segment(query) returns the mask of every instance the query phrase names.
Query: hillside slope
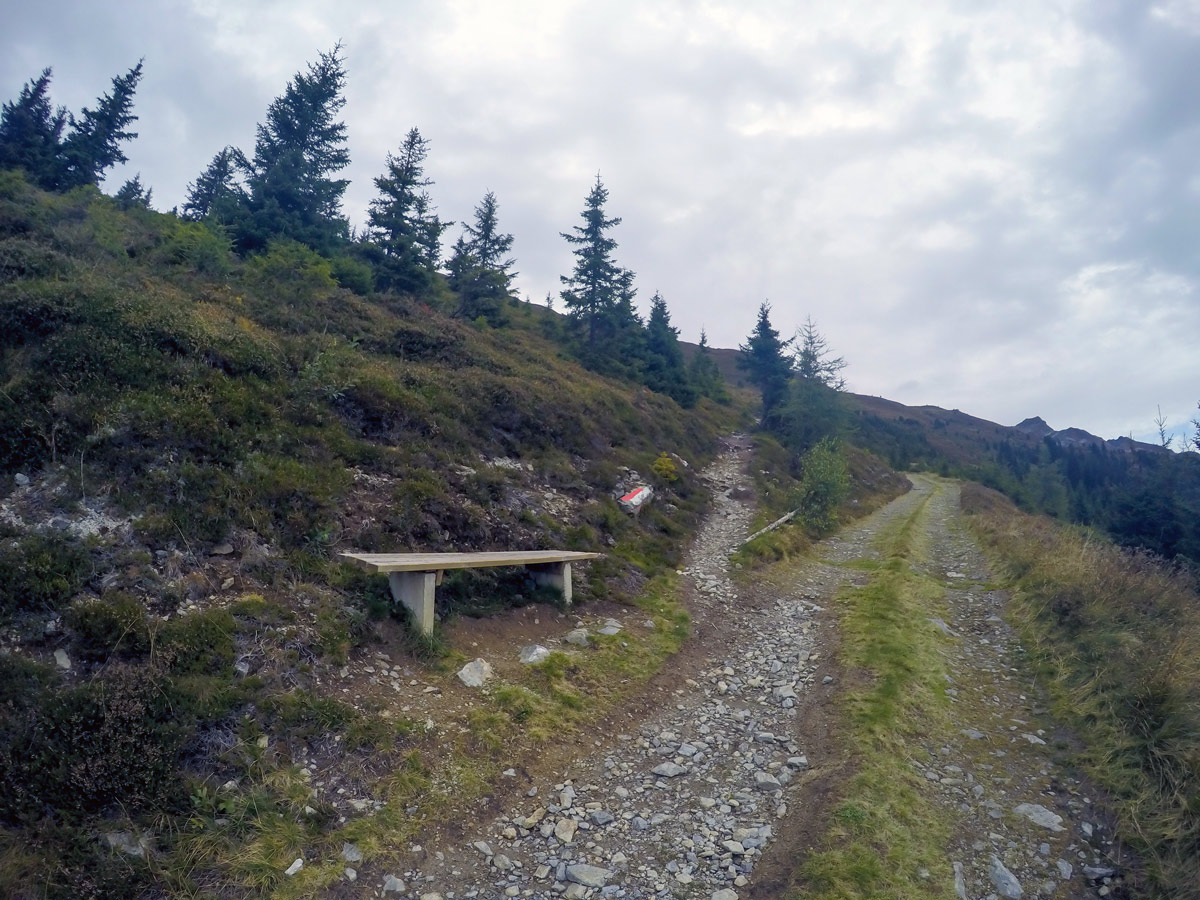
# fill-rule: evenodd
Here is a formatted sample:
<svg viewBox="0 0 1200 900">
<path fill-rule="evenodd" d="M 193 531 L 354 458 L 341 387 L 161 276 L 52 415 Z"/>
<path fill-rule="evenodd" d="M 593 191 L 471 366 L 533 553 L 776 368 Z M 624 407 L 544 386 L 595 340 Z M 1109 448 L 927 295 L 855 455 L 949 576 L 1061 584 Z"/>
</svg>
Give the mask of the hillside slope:
<svg viewBox="0 0 1200 900">
<path fill-rule="evenodd" d="M 225 896 L 276 891 L 296 848 L 339 832 L 361 798 L 400 841 L 433 791 L 425 758 L 451 768 L 457 795 L 467 798 L 517 724 L 578 716 L 578 680 L 597 677 L 586 668 L 552 668 L 451 740 L 426 733 L 401 695 L 363 704 L 338 679 L 369 665 L 384 636 L 410 666 L 446 651 L 413 641 L 391 622 L 386 582 L 338 564 L 337 552 L 565 547 L 606 554 L 575 577 L 577 602 L 641 603 L 663 628 L 623 643 L 645 674 L 680 639 L 665 583 L 707 497 L 694 472 L 743 413 L 705 401 L 687 412 L 663 395 L 583 371 L 561 348 L 561 317 L 540 308 L 512 304 L 503 330 L 452 318 L 454 299 L 371 294 L 332 262 L 292 242 L 242 262 L 219 232 L 144 209 L 125 210 L 93 190 L 44 195 L 13 173 L 0 173 L 0 763 L 0 890 L 8 896 L 128 897 L 159 892 Z M 446 616 L 551 599 L 517 574 L 495 571 L 446 577 L 438 609 Z M 634 520 L 619 511 L 613 495 L 642 479 L 655 479 L 662 499 Z M 323 793 L 305 785 L 306 759 L 334 759 L 339 774 Z"/>
</svg>

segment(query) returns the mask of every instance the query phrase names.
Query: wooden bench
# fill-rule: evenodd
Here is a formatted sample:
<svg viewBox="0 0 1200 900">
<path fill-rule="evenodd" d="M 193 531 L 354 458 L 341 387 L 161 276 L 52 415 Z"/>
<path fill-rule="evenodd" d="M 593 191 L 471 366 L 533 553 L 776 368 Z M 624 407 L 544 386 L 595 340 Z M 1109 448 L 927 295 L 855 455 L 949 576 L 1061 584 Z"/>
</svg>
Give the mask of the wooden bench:
<svg viewBox="0 0 1200 900">
<path fill-rule="evenodd" d="M 394 599 L 412 612 L 417 629 L 423 634 L 431 634 L 434 626 L 434 595 L 436 586 L 441 583 L 444 571 L 449 569 L 524 566 L 529 568 L 535 583 L 560 589 L 566 603 L 570 604 L 572 597 L 571 562 L 599 557 L 597 553 L 565 551 L 518 551 L 514 552 L 415 553 L 380 554 L 342 553 L 342 557 L 373 573 L 387 575 Z"/>
</svg>

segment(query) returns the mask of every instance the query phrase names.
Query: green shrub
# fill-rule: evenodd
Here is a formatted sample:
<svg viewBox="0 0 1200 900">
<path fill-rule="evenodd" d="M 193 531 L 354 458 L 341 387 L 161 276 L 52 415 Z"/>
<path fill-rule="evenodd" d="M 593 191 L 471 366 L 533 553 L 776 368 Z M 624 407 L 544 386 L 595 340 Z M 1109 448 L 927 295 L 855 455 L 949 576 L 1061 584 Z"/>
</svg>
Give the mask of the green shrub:
<svg viewBox="0 0 1200 900">
<path fill-rule="evenodd" d="M 849 471 L 845 460 L 836 442 L 826 437 L 811 448 L 801 459 L 801 477 L 794 495 L 795 508 L 799 509 L 799 516 L 806 527 L 815 535 L 822 535 L 833 529 L 838 524 L 838 508 L 849 492 Z"/>
<path fill-rule="evenodd" d="M 230 669 L 234 661 L 236 624 L 230 612 L 222 608 L 191 613 L 165 622 L 159 628 L 155 643 L 155 657 L 174 673 L 221 675 L 231 674 Z"/>
<path fill-rule="evenodd" d="M 0 622 L 18 612 L 58 609 L 73 597 L 83 586 L 93 569 L 90 553 L 74 538 L 57 534 L 32 534 L 22 538 L 0 543 Z"/>
<path fill-rule="evenodd" d="M 66 624 L 74 634 L 73 649 L 75 655 L 84 661 L 103 661 L 114 655 L 125 657 L 140 657 L 148 652 L 150 645 L 150 634 L 145 608 L 138 599 L 120 592 L 108 592 L 101 599 L 84 601 L 71 607 L 66 614 Z"/>
<path fill-rule="evenodd" d="M 197 222 L 178 222 L 160 249 L 159 254 L 169 264 L 183 266 L 205 275 L 225 275 L 231 270 L 233 261 L 230 238 L 219 227 Z"/>
<path fill-rule="evenodd" d="M 331 272 L 334 278 L 340 286 L 362 296 L 369 296 L 374 291 L 374 274 L 372 268 L 367 263 L 345 256 L 340 256 L 331 260 Z"/>
<path fill-rule="evenodd" d="M 118 804 L 131 815 L 145 808 L 169 806 L 173 797 L 178 755 L 192 724 L 176 714 L 173 688 L 157 669 L 117 664 L 106 667 L 97 678 L 66 689 L 43 686 L 23 709 L 5 709 L 6 727 L 0 730 L 0 782 L 6 786 L 0 793 L 0 820 L 11 823 L 40 820 L 47 807 L 66 814 L 96 814 Z"/>
</svg>

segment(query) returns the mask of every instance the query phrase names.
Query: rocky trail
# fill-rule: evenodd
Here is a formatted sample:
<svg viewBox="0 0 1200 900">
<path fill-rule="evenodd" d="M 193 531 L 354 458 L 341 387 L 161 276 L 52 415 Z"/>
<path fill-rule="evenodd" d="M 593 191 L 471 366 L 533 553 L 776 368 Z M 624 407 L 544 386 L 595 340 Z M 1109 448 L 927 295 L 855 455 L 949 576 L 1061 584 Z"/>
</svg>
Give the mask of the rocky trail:
<svg viewBox="0 0 1200 900">
<path fill-rule="evenodd" d="M 695 635 L 691 662 L 642 718 L 589 735 L 582 754 L 549 772 L 516 759 L 525 779 L 500 816 L 461 823 L 457 839 L 412 848 L 411 865 L 355 884 L 356 896 L 404 897 L 419 900 L 512 897 L 545 898 L 703 898 L 709 900 L 786 896 L 797 856 L 824 834 L 824 815 L 851 753 L 833 735 L 842 676 L 833 657 L 837 597 L 842 588 L 870 581 L 869 561 L 879 556 L 873 539 L 891 523 L 914 517 L 927 538 L 927 551 L 913 565 L 946 585 L 944 618 L 935 618 L 951 675 L 946 694 L 961 710 L 954 739 L 931 734 L 923 756 L 911 760 L 956 826 L 943 871 L 926 875 L 968 898 L 1104 896 L 1114 876 L 1103 824 L 1082 787 L 1059 766 L 1033 687 L 1016 670 L 1017 641 L 1000 617 L 1005 595 L 988 589 L 986 560 L 958 523 L 957 489 L 944 482 L 918 477 L 913 491 L 819 545 L 814 558 L 775 567 L 766 578 L 736 577 L 728 556 L 747 536 L 753 511 L 748 443 L 736 441 L 704 474 L 716 499 L 684 566 Z"/>
</svg>

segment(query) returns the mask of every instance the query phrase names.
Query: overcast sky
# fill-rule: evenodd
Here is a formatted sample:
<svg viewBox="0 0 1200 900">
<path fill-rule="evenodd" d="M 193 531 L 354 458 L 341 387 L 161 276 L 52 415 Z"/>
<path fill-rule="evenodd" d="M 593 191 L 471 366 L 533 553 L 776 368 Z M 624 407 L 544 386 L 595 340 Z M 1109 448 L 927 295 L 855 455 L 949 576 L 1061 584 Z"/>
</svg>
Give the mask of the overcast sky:
<svg viewBox="0 0 1200 900">
<path fill-rule="evenodd" d="M 109 191 L 138 171 L 162 210 L 182 202 L 186 185 L 224 144 L 252 150 L 255 125 L 295 72 L 341 39 L 349 77 L 345 112 L 351 152 L 346 214 L 361 225 L 385 157 L 414 125 L 432 142 L 428 170 L 441 217 L 462 221 L 489 188 L 498 195 L 502 226 L 514 234 L 520 291 L 537 299 L 557 290 L 573 259 L 559 233 L 575 225 L 596 173 L 609 189 L 619 264 L 635 270 L 643 308 L 661 290 L 685 339 L 696 340 L 703 325 L 715 347 L 743 342 L 764 298 L 785 335 L 810 314 L 849 366 L 849 388 L 909 403 L 955 408 L 1006 424 L 1040 414 L 1054 427 L 1149 437 L 1157 405 L 1181 432 L 1200 396 L 1200 0 L 1063 2 L 1044 0 L 881 2 L 642 2 L 491 0 L 480 2 L 225 2 L 6 2 L 0 42 L 0 95 L 9 100 L 44 66 L 54 67 L 53 100 L 77 111 L 143 56 L 146 70 L 136 98 L 140 137 L 128 145 L 129 167 L 109 177 Z"/>
</svg>

